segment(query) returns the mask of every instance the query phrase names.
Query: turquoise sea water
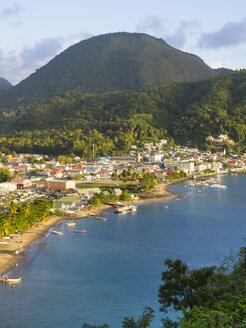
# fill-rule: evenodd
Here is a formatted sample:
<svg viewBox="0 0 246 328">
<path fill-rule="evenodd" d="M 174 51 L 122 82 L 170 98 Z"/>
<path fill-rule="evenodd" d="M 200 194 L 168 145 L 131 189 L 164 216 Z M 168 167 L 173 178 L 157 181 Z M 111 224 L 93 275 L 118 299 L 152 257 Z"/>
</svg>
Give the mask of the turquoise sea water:
<svg viewBox="0 0 246 328">
<path fill-rule="evenodd" d="M 151 327 L 156 328 L 162 327 L 160 321 L 163 315 L 158 312 L 158 288 L 161 283 L 161 273 L 164 269 L 163 260 L 167 258 L 180 258 L 195 267 L 216 264 L 225 256 L 245 245 L 246 229 L 246 175 L 220 176 L 221 182 L 229 187 L 225 190 L 205 187 L 190 188 L 186 183 L 172 186 L 171 190 L 181 195 L 180 199 L 161 203 L 140 205 L 135 214 L 115 214 L 110 211 L 106 212 L 107 221 L 100 221 L 93 218 L 76 221 L 76 229 L 87 229 L 87 234 L 74 234 L 74 227 L 68 227 L 65 221 L 55 227 L 64 232 L 64 236 L 50 235 L 47 239 L 42 238 L 28 249 L 25 259 L 12 276 L 22 276 L 23 281 L 21 285 L 15 288 L 0 285 L 0 328 L 80 328 L 84 322 L 95 324 L 109 323 L 112 328 L 121 327 L 121 321 L 126 316 L 139 316 L 145 306 L 150 306 L 156 310 L 156 317 Z"/>
</svg>

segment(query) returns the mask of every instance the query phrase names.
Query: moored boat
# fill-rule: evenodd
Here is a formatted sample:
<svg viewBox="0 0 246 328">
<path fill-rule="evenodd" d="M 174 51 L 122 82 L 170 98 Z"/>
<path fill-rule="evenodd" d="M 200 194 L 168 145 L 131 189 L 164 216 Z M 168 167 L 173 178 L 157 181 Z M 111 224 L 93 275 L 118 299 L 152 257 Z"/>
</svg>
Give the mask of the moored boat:
<svg viewBox="0 0 246 328">
<path fill-rule="evenodd" d="M 85 229 L 81 230 L 74 230 L 74 233 L 85 233 L 83 234 L 87 233 L 87 230 Z"/>
<path fill-rule="evenodd" d="M 63 235 L 63 232 L 61 231 L 53 230 L 49 231 L 53 234 L 59 235 Z"/>
<path fill-rule="evenodd" d="M 16 278 L 2 277 L 0 278 L 0 282 L 4 283 L 15 284 L 20 283 L 22 279 L 21 277 Z"/>
<path fill-rule="evenodd" d="M 98 216 L 98 217 L 95 218 L 98 220 L 106 221 L 107 219 L 108 218 Z"/>
<path fill-rule="evenodd" d="M 210 187 L 215 188 L 225 189 L 228 187 L 225 185 L 223 185 L 216 183 L 212 184 L 211 183 Z"/>
<path fill-rule="evenodd" d="M 74 222 L 67 222 L 67 226 L 75 226 L 77 224 Z"/>
</svg>

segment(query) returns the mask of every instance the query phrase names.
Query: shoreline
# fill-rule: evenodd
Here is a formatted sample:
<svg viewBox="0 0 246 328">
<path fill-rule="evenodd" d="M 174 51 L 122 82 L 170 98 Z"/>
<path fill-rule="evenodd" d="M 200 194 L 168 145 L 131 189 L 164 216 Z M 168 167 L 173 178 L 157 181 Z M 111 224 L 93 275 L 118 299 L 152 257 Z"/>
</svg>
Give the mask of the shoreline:
<svg viewBox="0 0 246 328">
<path fill-rule="evenodd" d="M 7 276 L 10 272 L 15 270 L 18 266 L 18 263 L 22 261 L 25 256 L 25 252 L 32 243 L 41 238 L 45 238 L 46 234 L 50 227 L 57 224 L 63 220 L 76 219 L 84 219 L 88 218 L 92 216 L 99 216 L 105 211 L 114 207 L 112 205 L 102 204 L 97 207 L 93 207 L 79 212 L 76 218 L 62 217 L 54 216 L 56 217 L 50 217 L 41 222 L 36 223 L 28 230 L 22 233 L 11 238 L 6 240 L 7 244 L 5 245 L 0 245 L 0 276 Z M 155 191 L 148 193 L 144 199 L 139 198 L 134 200 L 130 202 L 120 202 L 123 204 L 130 204 L 139 205 L 149 203 L 156 203 L 170 200 L 179 197 L 179 195 L 172 193 L 167 189 L 168 185 L 174 184 L 175 183 L 163 184 L 158 185 Z"/>
<path fill-rule="evenodd" d="M 7 275 L 9 271 L 13 270 L 18 267 L 18 263 L 25 257 L 25 250 L 35 241 L 43 237 L 45 238 L 45 234 L 50 227 L 60 222 L 63 218 L 55 216 L 57 217 L 50 217 L 41 222 L 36 223 L 28 230 L 12 238 L 13 239 L 6 240 L 7 244 L 5 245 L 0 245 L 0 275 Z"/>
</svg>

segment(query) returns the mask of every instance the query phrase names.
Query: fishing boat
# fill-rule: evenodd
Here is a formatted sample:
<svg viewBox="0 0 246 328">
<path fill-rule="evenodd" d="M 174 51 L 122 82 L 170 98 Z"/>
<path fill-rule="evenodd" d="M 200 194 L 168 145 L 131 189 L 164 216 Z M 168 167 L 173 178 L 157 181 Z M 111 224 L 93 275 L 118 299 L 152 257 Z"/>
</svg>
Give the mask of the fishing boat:
<svg viewBox="0 0 246 328">
<path fill-rule="evenodd" d="M 85 229 L 81 230 L 74 230 L 74 233 L 85 233 L 83 234 L 87 233 L 87 230 Z"/>
<path fill-rule="evenodd" d="M 2 277 L 0 278 L 0 282 L 4 283 L 15 284 L 20 283 L 22 279 L 21 277 L 16 278 Z"/>
<path fill-rule="evenodd" d="M 225 185 L 223 185 L 216 183 L 212 184 L 211 183 L 210 187 L 215 188 L 225 189 L 228 187 Z"/>
<path fill-rule="evenodd" d="M 63 235 L 63 232 L 61 231 L 53 230 L 49 231 L 53 234 L 59 235 Z"/>
<path fill-rule="evenodd" d="M 77 224 L 74 222 L 67 222 L 67 226 L 75 226 Z"/>
</svg>

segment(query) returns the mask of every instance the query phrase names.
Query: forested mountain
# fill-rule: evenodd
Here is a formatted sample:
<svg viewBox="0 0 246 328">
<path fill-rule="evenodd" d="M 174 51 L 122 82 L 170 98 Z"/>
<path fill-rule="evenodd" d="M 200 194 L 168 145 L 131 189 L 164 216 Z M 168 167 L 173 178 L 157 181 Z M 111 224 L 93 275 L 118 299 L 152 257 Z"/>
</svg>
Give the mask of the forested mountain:
<svg viewBox="0 0 246 328">
<path fill-rule="evenodd" d="M 0 77 L 0 90 L 6 90 L 11 88 L 12 86 L 12 84 L 5 79 Z"/>
<path fill-rule="evenodd" d="M 121 32 L 101 35 L 82 41 L 70 47 L 50 61 L 50 62 L 11 89 L 5 97 L 0 99 L 0 106 L 3 109 L 16 107 L 20 109 L 24 106 L 32 107 L 32 106 L 68 91 L 76 90 L 81 92 L 98 93 L 115 91 L 134 90 L 160 85 L 165 82 L 180 81 L 196 81 L 213 76 L 217 73 L 209 67 L 197 56 L 183 52 L 172 47 L 162 40 L 150 36 L 146 34 Z"/>
<path fill-rule="evenodd" d="M 6 112 L 1 114 L 0 121 L 0 128 L 4 135 L 0 136 L 0 148 L 3 153 L 6 149 L 26 152 L 59 154 L 72 153 L 89 157 L 94 143 L 96 154 L 124 154 L 128 152 L 132 144 L 141 147 L 145 142 L 154 141 L 164 137 L 172 138 L 178 143 L 184 144 L 189 140 L 195 145 L 204 146 L 205 138 L 209 135 L 216 135 L 222 133 L 226 133 L 241 146 L 245 145 L 246 127 L 246 69 L 235 72 L 221 75 L 217 77 L 197 82 L 178 82 L 144 90 L 125 92 L 119 92 L 100 94 L 86 94 L 74 91 L 56 97 L 30 111 Z"/>
</svg>

